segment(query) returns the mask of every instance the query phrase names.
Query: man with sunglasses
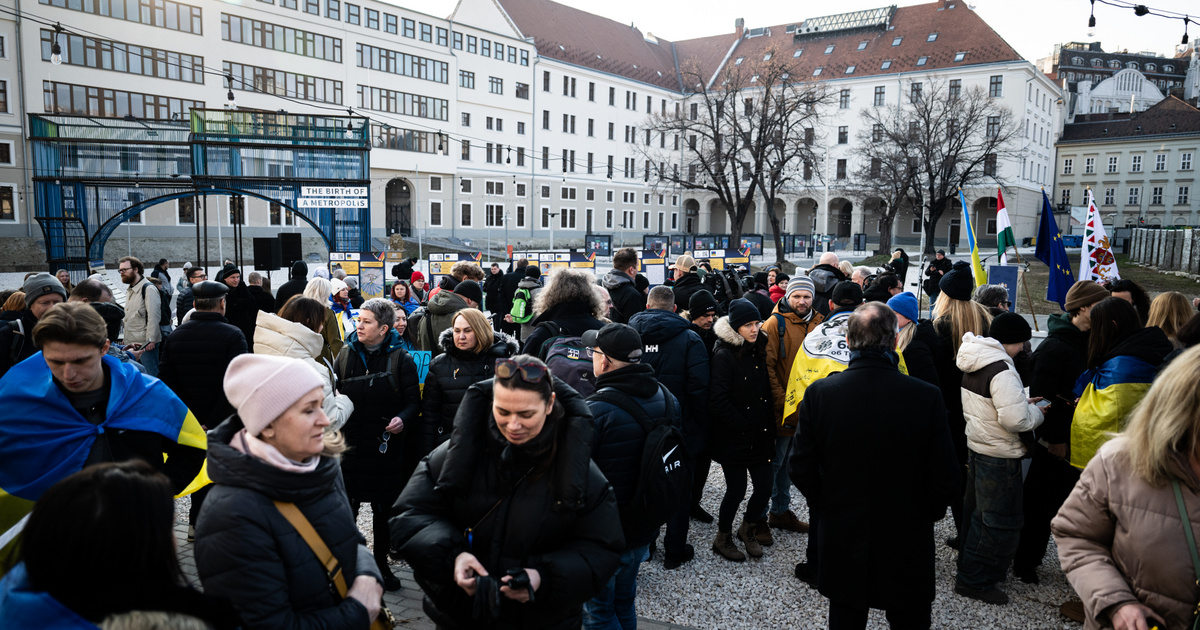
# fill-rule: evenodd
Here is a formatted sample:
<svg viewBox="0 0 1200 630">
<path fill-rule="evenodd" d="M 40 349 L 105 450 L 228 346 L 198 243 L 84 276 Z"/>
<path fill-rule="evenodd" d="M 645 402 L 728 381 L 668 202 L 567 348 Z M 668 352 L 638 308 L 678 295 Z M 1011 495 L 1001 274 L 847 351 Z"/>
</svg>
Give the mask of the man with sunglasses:
<svg viewBox="0 0 1200 630">
<path fill-rule="evenodd" d="M 581 343 L 590 350 L 598 391 L 587 400 L 594 419 L 595 431 L 592 443 L 592 459 L 612 485 L 621 514 L 622 528 L 626 543 L 617 572 L 599 595 L 584 604 L 584 629 L 610 628 L 616 623 L 625 628 L 635 627 L 638 623 L 634 606 L 639 566 L 648 557 L 649 545 L 656 537 L 661 523 L 650 522 L 628 509 L 638 488 L 647 433 L 640 421 L 631 414 L 630 409 L 643 409 L 647 418 L 673 420 L 673 424 L 681 426 L 678 400 L 664 387 L 660 387 L 652 367 L 641 362 L 644 349 L 642 339 L 637 330 L 625 324 L 609 323 L 600 329 L 584 332 Z"/>
</svg>

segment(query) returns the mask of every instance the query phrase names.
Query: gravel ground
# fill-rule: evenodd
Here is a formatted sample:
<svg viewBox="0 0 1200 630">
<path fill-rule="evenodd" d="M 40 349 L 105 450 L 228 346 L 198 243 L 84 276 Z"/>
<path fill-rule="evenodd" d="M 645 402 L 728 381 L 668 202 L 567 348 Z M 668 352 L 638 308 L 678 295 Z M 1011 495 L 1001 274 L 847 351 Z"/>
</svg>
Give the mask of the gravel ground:
<svg viewBox="0 0 1200 630">
<path fill-rule="evenodd" d="M 638 616 L 699 629 L 738 630 L 824 628 L 828 603 L 822 595 L 793 577 L 794 564 L 803 560 L 808 536 L 774 529 L 775 545 L 765 548 L 764 557 L 739 563 L 728 562 L 710 550 L 717 524 L 703 524 L 693 521 L 688 540 L 696 547 L 696 559 L 671 572 L 663 569 L 661 544 L 654 557 L 640 568 L 637 604 Z M 953 535 L 953 525 L 948 517 L 937 524 L 937 594 L 933 606 L 933 628 L 1010 629 L 1077 629 L 1083 626 L 1060 615 L 1058 605 L 1075 595 L 1061 571 L 1053 541 L 1040 570 L 1041 585 L 1027 585 L 1012 577 L 1002 586 L 1012 600 L 1007 606 L 987 605 L 953 594 L 956 552 L 939 542 Z M 703 500 L 704 508 L 715 516 L 725 486 L 720 466 L 714 463 Z M 371 508 L 364 504 L 356 520 L 360 529 L 371 542 Z M 807 509 L 798 491 L 792 488 L 792 506 L 800 518 L 807 521 Z M 868 626 L 869 630 L 888 628 L 882 611 L 872 610 Z M 187 521 L 188 499 L 177 500 L 177 519 Z"/>
</svg>

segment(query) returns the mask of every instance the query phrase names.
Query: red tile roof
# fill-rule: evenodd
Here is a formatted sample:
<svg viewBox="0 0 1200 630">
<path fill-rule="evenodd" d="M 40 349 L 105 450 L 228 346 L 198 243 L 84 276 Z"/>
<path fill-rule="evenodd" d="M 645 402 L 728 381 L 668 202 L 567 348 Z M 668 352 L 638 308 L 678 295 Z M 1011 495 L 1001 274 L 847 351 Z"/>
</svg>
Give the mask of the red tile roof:
<svg viewBox="0 0 1200 630">
<path fill-rule="evenodd" d="M 1150 108 L 1131 117 L 1129 113 L 1101 113 L 1076 116 L 1075 121 L 1066 125 L 1057 144 L 1063 144 L 1112 140 L 1127 140 L 1150 136 L 1177 135 L 1200 135 L 1200 110 L 1174 96 L 1169 96 Z"/>
<path fill-rule="evenodd" d="M 680 89 L 676 68 L 672 43 L 661 39 L 655 44 L 647 40 L 639 29 L 590 13 L 548 0 L 499 0 L 500 4 L 525 36 L 534 36 L 539 56 L 546 57 L 618 75 L 676 91 Z"/>
<path fill-rule="evenodd" d="M 743 38 L 728 63 L 744 56 L 748 62 L 760 60 L 769 49 L 796 61 L 793 78 L 811 77 L 815 68 L 822 67 L 821 79 L 893 74 L 901 72 L 930 71 L 961 66 L 1021 60 L 1021 56 L 961 0 L 941 0 L 897 9 L 890 22 L 891 30 L 863 29 L 802 36 L 797 42 L 787 28 L 791 23 L 769 27 L 769 35 Z M 707 78 L 715 74 L 738 36 L 733 33 L 673 42 L 659 38 L 657 45 L 646 41 L 639 29 L 549 0 L 498 0 L 525 36 L 534 37 L 540 55 L 650 83 L 675 91 L 681 90 L 677 69 L 699 68 Z M 962 62 L 953 60 L 958 52 L 966 52 Z M 934 42 L 926 41 L 931 32 L 939 34 Z M 799 58 L 791 57 L 797 49 L 804 49 Z M 896 36 L 903 39 L 898 46 L 891 45 Z M 852 75 L 845 74 L 848 66 L 856 66 Z M 828 45 L 835 46 L 831 54 L 824 54 Z M 890 67 L 884 70 L 883 62 L 891 60 Z M 859 44 L 866 41 L 866 48 L 858 50 Z M 923 56 L 926 63 L 917 65 Z"/>
</svg>

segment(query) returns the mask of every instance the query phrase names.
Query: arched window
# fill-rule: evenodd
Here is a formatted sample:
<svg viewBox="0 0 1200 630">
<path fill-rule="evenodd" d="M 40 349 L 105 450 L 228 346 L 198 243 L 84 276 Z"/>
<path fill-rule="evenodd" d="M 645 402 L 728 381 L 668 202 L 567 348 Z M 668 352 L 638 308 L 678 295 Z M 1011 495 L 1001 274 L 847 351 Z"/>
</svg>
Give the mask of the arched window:
<svg viewBox="0 0 1200 630">
<path fill-rule="evenodd" d="M 1148 72 L 1155 72 L 1157 68 L 1156 64 L 1152 63 L 1147 63 L 1145 66 L 1145 70 Z"/>
<path fill-rule="evenodd" d="M 1126 68 L 1136 70 L 1140 69 L 1139 68 L 1139 64 L 1136 62 L 1132 62 L 1132 61 L 1126 63 Z"/>
<path fill-rule="evenodd" d="M 1098 68 L 1102 66 L 1102 60 L 1099 58 L 1092 58 L 1090 61 L 1090 66 Z"/>
<path fill-rule="evenodd" d="M 1167 73 L 1171 73 L 1175 71 L 1172 65 L 1166 65 L 1163 67 L 1163 71 Z"/>
<path fill-rule="evenodd" d="M 1108 66 L 1113 69 L 1120 69 L 1122 66 L 1120 61 L 1118 60 L 1113 60 L 1109 61 Z"/>
<path fill-rule="evenodd" d="M 1071 65 L 1076 66 L 1083 66 L 1084 64 L 1083 59 L 1080 57 L 1073 57 L 1071 60 Z"/>
</svg>

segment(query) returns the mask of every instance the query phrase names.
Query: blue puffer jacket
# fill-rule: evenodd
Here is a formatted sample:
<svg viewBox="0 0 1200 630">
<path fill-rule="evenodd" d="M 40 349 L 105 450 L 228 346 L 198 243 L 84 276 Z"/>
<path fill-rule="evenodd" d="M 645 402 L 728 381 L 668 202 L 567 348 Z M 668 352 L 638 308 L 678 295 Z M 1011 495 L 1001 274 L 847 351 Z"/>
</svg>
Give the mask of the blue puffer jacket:
<svg viewBox="0 0 1200 630">
<path fill-rule="evenodd" d="M 664 310 L 647 310 L 631 318 L 629 325 L 640 333 L 644 347 L 642 363 L 653 367 L 659 381 L 674 395 L 681 405 L 683 422 L 682 429 L 687 447 L 691 453 L 700 453 L 708 427 L 707 403 L 710 370 L 708 353 L 699 336 L 692 330 L 689 322 L 680 315 Z"/>
<path fill-rule="evenodd" d="M 619 508 L 627 505 L 634 496 L 640 476 L 642 454 L 646 433 L 638 422 L 624 410 L 609 402 L 589 399 L 588 404 L 593 416 L 595 429 L 592 445 L 592 459 L 612 485 Z M 665 397 L 655 378 L 653 368 L 644 364 L 634 364 L 599 376 L 597 380 L 597 391 L 607 387 L 612 388 L 629 397 L 653 419 L 667 417 L 667 403 L 674 408 L 675 425 L 679 426 L 680 414 L 678 401 L 668 393 L 670 400 Z M 623 522 L 623 530 L 628 550 L 648 544 L 657 536 L 658 527 L 641 531 L 631 531 Z"/>
</svg>

